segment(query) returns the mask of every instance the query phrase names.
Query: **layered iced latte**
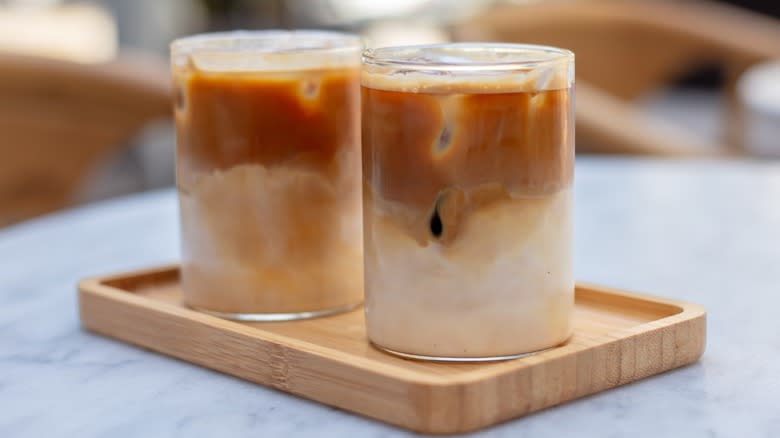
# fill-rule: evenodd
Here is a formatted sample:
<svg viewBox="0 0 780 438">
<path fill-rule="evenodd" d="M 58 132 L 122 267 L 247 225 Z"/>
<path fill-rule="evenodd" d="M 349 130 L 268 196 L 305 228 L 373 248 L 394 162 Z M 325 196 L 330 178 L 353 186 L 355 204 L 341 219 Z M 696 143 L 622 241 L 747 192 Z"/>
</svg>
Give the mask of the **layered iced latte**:
<svg viewBox="0 0 780 438">
<path fill-rule="evenodd" d="M 253 320 L 278 320 L 320 315 L 354 307 L 362 301 L 362 244 L 359 125 L 359 93 L 360 45 L 357 37 L 329 32 L 242 32 L 189 37 L 172 44 L 172 65 L 176 94 L 175 110 L 177 131 L 177 184 L 180 198 L 183 258 L 181 275 L 187 305 L 230 318 Z"/>
<path fill-rule="evenodd" d="M 362 79 L 365 277 L 367 330 L 370 340 L 380 348 L 406 356 L 443 360 L 488 360 L 513 357 L 559 345 L 570 336 L 574 286 L 572 270 L 572 221 L 573 125 L 572 114 L 573 56 L 569 51 L 536 46 L 489 44 L 451 44 L 447 45 L 388 48 L 365 52 Z"/>
</svg>

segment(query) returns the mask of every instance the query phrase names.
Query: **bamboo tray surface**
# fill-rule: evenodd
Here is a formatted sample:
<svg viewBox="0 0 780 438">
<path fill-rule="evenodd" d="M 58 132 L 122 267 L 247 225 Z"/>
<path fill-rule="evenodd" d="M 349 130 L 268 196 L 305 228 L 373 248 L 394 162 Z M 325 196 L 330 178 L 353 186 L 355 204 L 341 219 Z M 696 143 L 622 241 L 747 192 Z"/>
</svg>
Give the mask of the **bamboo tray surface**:
<svg viewBox="0 0 780 438">
<path fill-rule="evenodd" d="M 577 284 L 574 335 L 565 345 L 521 359 L 477 364 L 420 362 L 391 356 L 374 348 L 367 342 L 362 309 L 330 317 L 291 322 L 249 323 L 228 321 L 182 307 L 178 268 L 174 266 L 83 280 L 79 285 L 81 321 L 85 329 L 274 388 L 420 432 L 455 433 L 474 430 L 694 362 L 703 354 L 705 339 L 705 312 L 699 305 L 584 284 Z"/>
</svg>

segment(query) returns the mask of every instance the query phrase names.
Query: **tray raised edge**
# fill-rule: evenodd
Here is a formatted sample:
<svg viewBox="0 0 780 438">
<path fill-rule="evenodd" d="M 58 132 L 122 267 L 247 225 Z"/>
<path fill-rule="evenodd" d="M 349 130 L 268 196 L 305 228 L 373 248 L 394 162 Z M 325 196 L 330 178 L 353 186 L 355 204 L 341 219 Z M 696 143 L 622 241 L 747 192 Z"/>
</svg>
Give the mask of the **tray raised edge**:
<svg viewBox="0 0 780 438">
<path fill-rule="evenodd" d="M 419 432 L 443 434 L 472 431 L 695 362 L 703 354 L 706 335 L 706 311 L 696 304 L 628 292 L 582 283 L 577 284 L 577 294 L 587 294 L 596 299 L 614 299 L 617 307 L 631 302 L 679 306 L 679 313 L 605 335 L 600 338 L 572 343 L 524 359 L 468 367 L 469 371 L 458 374 L 456 378 L 421 371 L 417 368 L 399 369 L 395 358 L 392 366 L 307 342 L 164 303 L 104 283 L 118 280 L 127 281 L 151 275 L 175 275 L 177 266 L 165 267 L 85 279 L 78 283 L 80 316 L 83 326 L 88 330 L 254 382 Z"/>
</svg>

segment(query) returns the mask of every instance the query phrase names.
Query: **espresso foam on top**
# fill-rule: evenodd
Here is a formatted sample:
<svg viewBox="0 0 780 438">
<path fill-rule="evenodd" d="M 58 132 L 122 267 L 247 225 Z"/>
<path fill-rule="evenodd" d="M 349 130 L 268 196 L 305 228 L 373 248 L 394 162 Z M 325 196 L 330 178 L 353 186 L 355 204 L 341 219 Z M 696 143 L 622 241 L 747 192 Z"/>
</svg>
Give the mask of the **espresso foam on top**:
<svg viewBox="0 0 780 438">
<path fill-rule="evenodd" d="M 206 73 L 244 73 L 287 72 L 349 68 L 359 68 L 360 62 L 355 53 L 349 54 L 334 55 L 312 53 L 308 54 L 294 53 L 242 53 L 220 52 L 205 52 L 187 55 L 187 59 L 183 60 L 183 64 L 188 63 L 190 69 Z"/>
<path fill-rule="evenodd" d="M 358 37 L 334 32 L 314 31 L 261 31 L 255 32 L 235 31 L 230 32 L 207 34 L 190 37 L 175 41 L 171 46 L 174 69 L 186 69 L 218 73 L 263 72 L 276 72 L 353 67 L 360 66 L 359 53 L 362 47 Z"/>
<path fill-rule="evenodd" d="M 436 75 L 423 72 L 372 72 L 364 69 L 361 76 L 361 82 L 362 86 L 379 90 L 418 93 L 448 94 L 453 93 L 480 94 L 522 92 L 532 92 L 567 89 L 573 84 L 573 74 L 569 75 L 566 71 L 560 68 L 549 68 L 525 72 L 477 73 L 466 75 Z"/>
<path fill-rule="evenodd" d="M 570 88 L 574 80 L 573 54 L 569 51 L 540 46 L 501 44 L 456 43 L 452 44 L 383 48 L 365 51 L 362 86 L 389 91 L 438 93 L 485 93 L 530 92 Z"/>
</svg>

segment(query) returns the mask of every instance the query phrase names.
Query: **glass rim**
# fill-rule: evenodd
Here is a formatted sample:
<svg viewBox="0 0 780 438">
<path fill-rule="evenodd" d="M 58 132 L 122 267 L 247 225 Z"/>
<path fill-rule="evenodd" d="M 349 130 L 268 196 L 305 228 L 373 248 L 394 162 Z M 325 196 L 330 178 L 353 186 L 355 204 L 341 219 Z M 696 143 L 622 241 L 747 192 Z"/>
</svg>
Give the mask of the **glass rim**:
<svg viewBox="0 0 780 438">
<path fill-rule="evenodd" d="M 275 30 L 239 30 L 203 33 L 177 38 L 170 43 L 169 47 L 172 54 L 185 55 L 199 53 L 276 54 L 305 54 L 309 53 L 326 54 L 335 54 L 348 53 L 354 51 L 360 52 L 363 48 L 363 39 L 358 35 L 345 32 L 322 30 Z M 287 45 L 279 44 L 286 41 Z"/>
<path fill-rule="evenodd" d="M 375 48 L 369 48 L 363 51 L 362 58 L 364 65 L 412 70 L 442 71 L 508 70 L 534 68 L 560 63 L 570 63 L 574 61 L 575 54 L 567 49 L 543 45 L 496 42 L 457 42 L 447 43 L 390 46 Z M 411 57 L 401 57 L 402 53 L 420 53 L 425 50 L 453 50 L 454 54 L 471 52 L 475 53 L 487 50 L 496 53 L 504 53 L 508 55 L 501 58 L 486 60 L 471 59 L 464 62 L 449 62 L 445 60 L 428 60 Z"/>
</svg>

